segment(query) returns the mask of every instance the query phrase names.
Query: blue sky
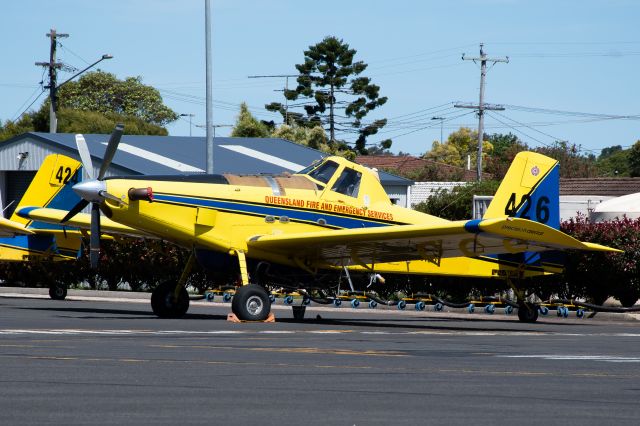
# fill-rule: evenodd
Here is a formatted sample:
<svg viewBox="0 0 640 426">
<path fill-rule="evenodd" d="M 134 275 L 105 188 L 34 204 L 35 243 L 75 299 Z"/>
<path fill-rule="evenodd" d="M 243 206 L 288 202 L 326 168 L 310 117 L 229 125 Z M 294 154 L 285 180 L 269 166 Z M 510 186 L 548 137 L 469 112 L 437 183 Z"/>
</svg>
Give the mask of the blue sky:
<svg viewBox="0 0 640 426">
<path fill-rule="evenodd" d="M 246 102 L 258 118 L 281 121 L 280 117 L 263 109 L 265 103 L 282 100 L 283 79 L 247 79 L 249 75 L 295 74 L 294 64 L 303 62 L 303 51 L 328 35 L 338 36 L 358 51 L 356 58 L 370 64 L 366 72 L 390 101 L 369 117 L 390 119 L 384 133 L 369 140 L 394 139 L 392 150 L 418 154 L 429 150 L 433 141 L 440 139 L 440 122 L 431 117 L 442 116 L 444 136 L 462 126 L 478 127 L 473 111 L 453 108 L 454 102 L 478 102 L 479 68 L 473 62 L 461 60 L 461 53 L 477 57 L 480 41 L 490 57 L 510 56 L 509 64 L 498 63 L 488 71 L 485 101 L 506 106 L 506 110 L 487 114 L 486 132 L 514 133 L 534 148 L 560 139 L 581 146 L 584 151 L 599 154 L 600 149 L 613 145 L 631 146 L 640 136 L 640 32 L 636 23 L 640 15 L 640 2 L 632 0 L 584 1 L 467 0 L 441 1 L 326 0 L 314 3 L 284 0 L 212 0 L 213 36 L 214 124 L 233 125 L 241 102 Z M 193 135 L 204 135 L 205 111 L 204 24 L 204 0 L 120 0 L 106 1 L 58 0 L 26 0 L 3 3 L 2 45 L 3 66 L 0 72 L 0 120 L 15 119 L 41 91 L 42 70 L 33 63 L 48 60 L 49 40 L 45 35 L 51 27 L 69 35 L 58 50 L 60 60 L 81 70 L 107 52 L 115 57 L 99 67 L 120 77 L 141 76 L 144 83 L 157 87 L 168 105 L 178 113 L 193 114 Z M 189 135 L 188 117 L 168 126 L 171 135 Z M 215 134 L 224 136 L 231 130 L 220 126 Z M 39 107 L 46 93 L 37 100 L 32 108 Z M 62 73 L 59 82 L 73 75 Z"/>
</svg>

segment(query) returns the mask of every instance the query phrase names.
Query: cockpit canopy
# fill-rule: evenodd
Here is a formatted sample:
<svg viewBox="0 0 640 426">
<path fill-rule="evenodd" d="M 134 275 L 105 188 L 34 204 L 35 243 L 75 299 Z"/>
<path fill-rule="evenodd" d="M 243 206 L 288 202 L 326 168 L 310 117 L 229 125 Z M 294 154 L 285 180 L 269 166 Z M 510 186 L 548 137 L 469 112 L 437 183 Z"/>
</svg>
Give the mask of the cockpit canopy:
<svg viewBox="0 0 640 426">
<path fill-rule="evenodd" d="M 389 199 L 379 183 L 376 173 L 360 165 L 350 162 L 342 157 L 328 157 L 311 165 L 296 174 L 299 175 L 304 175 L 311 179 L 321 189 L 325 189 L 328 185 L 331 191 L 337 193 L 350 197 L 357 198 L 361 196 L 365 186 L 364 181 L 369 182 L 366 187 L 370 196 L 375 194 L 383 199 Z"/>
</svg>

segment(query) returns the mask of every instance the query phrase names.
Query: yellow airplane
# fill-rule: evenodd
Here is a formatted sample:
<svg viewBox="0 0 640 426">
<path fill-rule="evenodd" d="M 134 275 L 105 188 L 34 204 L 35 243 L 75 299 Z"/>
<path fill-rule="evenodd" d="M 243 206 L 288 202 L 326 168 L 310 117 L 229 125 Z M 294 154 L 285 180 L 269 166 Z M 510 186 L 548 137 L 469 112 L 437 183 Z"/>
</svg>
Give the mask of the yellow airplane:
<svg viewBox="0 0 640 426">
<path fill-rule="evenodd" d="M 242 320 L 264 320 L 270 312 L 270 299 L 262 278 L 270 271 L 271 283 L 278 284 L 278 278 L 284 278 L 283 268 L 298 271 L 299 288 L 315 286 L 314 278 L 323 272 L 348 270 L 382 273 L 441 275 L 515 280 L 536 275 L 560 272 L 563 265 L 554 262 L 546 254 L 566 250 L 618 251 L 596 244 L 579 241 L 559 231 L 559 166 L 557 161 L 536 153 L 522 152 L 516 157 L 482 220 L 451 221 L 393 205 L 382 187 L 375 171 L 339 157 L 328 157 L 295 174 L 274 176 L 205 175 L 104 177 L 102 172 L 94 179 L 76 184 L 73 189 L 84 200 L 69 212 L 49 208 L 20 210 L 19 215 L 30 219 L 92 228 L 99 235 L 100 218 L 98 208 L 110 219 L 134 230 L 173 242 L 193 251 L 180 281 L 159 286 L 151 296 L 152 309 L 159 317 L 180 317 L 188 311 L 189 299 L 184 284 L 194 261 L 209 265 L 235 262 L 242 280 L 232 300 L 232 312 Z M 526 322 L 537 321 L 538 307 L 525 301 L 519 287 L 514 286 L 520 296 L 519 320 Z M 116 151 L 122 127 L 118 126 L 107 149 L 101 171 L 106 169 Z M 91 163 L 85 140 L 77 139 L 79 151 L 85 167 Z M 94 217 L 78 212 L 90 203 L 93 207 Z"/>
<path fill-rule="evenodd" d="M 55 261 L 75 260 L 80 253 L 82 237 L 77 230 L 68 230 L 59 224 L 43 224 L 20 216 L 16 213 L 26 207 L 35 205 L 58 209 L 68 209 L 74 206 L 80 199 L 72 190 L 73 186 L 81 181 L 81 163 L 63 155 L 50 155 L 45 160 L 19 203 L 10 219 L 0 217 L 0 262 L 26 262 L 37 259 Z M 66 285 L 54 282 L 50 284 L 49 293 L 52 299 L 65 299 L 67 292 Z"/>
</svg>

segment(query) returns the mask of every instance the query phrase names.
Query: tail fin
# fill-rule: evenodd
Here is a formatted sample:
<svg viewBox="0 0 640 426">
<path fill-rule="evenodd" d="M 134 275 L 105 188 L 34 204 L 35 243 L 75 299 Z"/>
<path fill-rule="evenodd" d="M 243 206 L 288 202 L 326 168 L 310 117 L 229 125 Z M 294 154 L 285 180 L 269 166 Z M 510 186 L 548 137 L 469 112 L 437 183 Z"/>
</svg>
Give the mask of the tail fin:
<svg viewBox="0 0 640 426">
<path fill-rule="evenodd" d="M 58 229 L 56 225 L 50 225 L 34 223 L 28 218 L 20 217 L 17 213 L 24 207 L 30 206 L 35 207 L 48 207 L 66 210 L 70 210 L 80 199 L 72 190 L 72 186 L 82 180 L 82 174 L 81 163 L 69 157 L 57 153 L 46 157 L 28 188 L 22 197 L 11 218 L 12 221 L 22 223 L 33 229 Z"/>
<path fill-rule="evenodd" d="M 517 217 L 531 220 L 542 223 L 556 229 L 560 228 L 559 203 L 559 165 L 558 161 L 540 154 L 531 152 L 520 152 L 515 157 L 487 210 L 483 218 L 494 218 Z M 557 251 L 546 251 L 541 253 L 537 252 L 526 252 L 514 254 L 500 254 L 492 257 L 502 264 L 521 267 L 526 265 L 526 269 L 557 273 L 562 271 L 565 254 Z"/>
<path fill-rule="evenodd" d="M 559 208 L 559 165 L 558 161 L 540 154 L 531 152 L 520 152 L 515 157 L 486 212 L 483 218 L 518 217 L 528 219 L 545 224 L 558 230 L 560 223 Z"/>
<path fill-rule="evenodd" d="M 29 236 L 26 245 L 29 249 L 29 255 L 37 255 L 42 252 L 46 255 L 52 255 L 53 260 L 72 259 L 79 256 L 82 239 L 79 231 L 58 225 L 48 224 L 40 222 L 34 222 L 30 219 L 17 215 L 25 207 L 47 207 L 66 210 L 71 210 L 80 199 L 72 189 L 72 186 L 82 180 L 82 170 L 81 163 L 69 157 L 57 153 L 46 157 L 27 190 L 22 197 L 11 218 L 12 221 L 22 223 L 31 230 L 36 231 L 36 235 Z"/>
</svg>

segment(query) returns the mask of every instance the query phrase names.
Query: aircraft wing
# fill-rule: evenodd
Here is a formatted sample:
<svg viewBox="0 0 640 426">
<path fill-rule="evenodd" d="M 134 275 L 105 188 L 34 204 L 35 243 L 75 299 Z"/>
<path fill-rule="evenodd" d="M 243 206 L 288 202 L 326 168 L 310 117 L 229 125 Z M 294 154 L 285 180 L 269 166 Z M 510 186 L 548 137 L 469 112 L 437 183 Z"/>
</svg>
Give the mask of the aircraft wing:
<svg viewBox="0 0 640 426">
<path fill-rule="evenodd" d="M 35 233 L 31 230 L 27 229 L 24 224 L 0 217 L 0 237 L 12 237 L 16 235 L 31 235 Z"/>
<path fill-rule="evenodd" d="M 35 221 L 59 225 L 62 225 L 60 221 L 64 218 L 68 211 L 59 209 L 26 207 L 19 211 L 18 215 Z M 106 234 L 122 235 L 135 237 L 152 238 L 156 238 L 144 232 L 119 223 L 102 216 L 100 222 L 101 233 Z M 90 230 L 91 218 L 91 214 L 82 213 L 78 213 L 63 225 L 72 227 L 76 227 L 81 229 Z"/>
<path fill-rule="evenodd" d="M 482 220 L 455 221 L 437 225 L 402 225 L 382 227 L 319 231 L 320 232 L 254 236 L 247 242 L 249 251 L 254 250 L 273 252 L 289 255 L 302 261 L 319 262 L 337 266 L 353 264 L 368 265 L 379 263 L 415 260 L 425 260 L 436 262 L 443 257 L 456 257 L 460 256 L 475 257 L 485 255 L 553 250 L 586 250 L 618 252 L 621 251 L 597 244 L 582 242 L 562 232 L 540 223 L 520 218 L 498 218 Z"/>
</svg>

